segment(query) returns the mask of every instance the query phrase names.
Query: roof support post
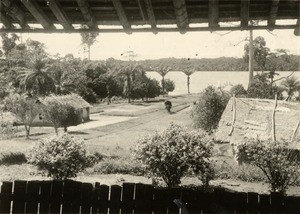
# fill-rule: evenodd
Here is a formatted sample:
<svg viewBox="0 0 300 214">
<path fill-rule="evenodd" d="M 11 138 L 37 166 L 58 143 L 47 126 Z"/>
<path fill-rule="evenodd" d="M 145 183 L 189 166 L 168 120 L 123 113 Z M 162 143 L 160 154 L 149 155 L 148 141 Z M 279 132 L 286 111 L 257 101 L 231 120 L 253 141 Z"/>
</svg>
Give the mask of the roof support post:
<svg viewBox="0 0 300 214">
<path fill-rule="evenodd" d="M 249 17 L 249 12 L 250 0 L 241 0 L 241 28 L 243 29 L 247 29 L 248 25 Z"/>
<path fill-rule="evenodd" d="M 268 26 L 270 30 L 273 30 L 275 25 L 277 15 L 278 11 L 278 7 L 279 3 L 280 0 L 272 0 L 270 11 L 270 13 L 268 21 Z"/>
<path fill-rule="evenodd" d="M 213 27 L 214 28 L 215 28 L 219 27 L 219 23 L 218 25 L 219 19 L 219 0 L 209 0 L 209 26 L 212 32 Z"/>
<path fill-rule="evenodd" d="M 65 12 L 60 8 L 62 8 L 58 0 L 48 0 L 50 9 L 51 9 L 54 14 L 61 25 L 66 29 L 72 29 L 73 27 Z"/>
<path fill-rule="evenodd" d="M 187 11 L 186 6 L 185 0 L 173 0 L 174 10 L 175 8 L 175 13 L 177 24 L 178 30 L 179 28 L 180 33 L 185 33 L 187 28 L 188 28 L 189 23 Z"/>
<path fill-rule="evenodd" d="M 98 27 L 96 23 L 95 18 L 87 1 L 88 0 L 77 0 L 78 5 L 82 13 L 87 26 L 92 29 L 97 29 Z"/>
<path fill-rule="evenodd" d="M 112 2 L 119 18 L 120 22 L 124 29 L 126 33 L 131 34 L 131 26 L 128 20 L 124 9 L 121 1 L 119 0 L 112 0 Z"/>
<path fill-rule="evenodd" d="M 36 1 L 32 0 L 21 0 L 21 1 L 28 10 L 42 26 L 46 29 L 55 29 L 54 25 L 53 24 L 42 9 L 38 4 Z"/>
</svg>

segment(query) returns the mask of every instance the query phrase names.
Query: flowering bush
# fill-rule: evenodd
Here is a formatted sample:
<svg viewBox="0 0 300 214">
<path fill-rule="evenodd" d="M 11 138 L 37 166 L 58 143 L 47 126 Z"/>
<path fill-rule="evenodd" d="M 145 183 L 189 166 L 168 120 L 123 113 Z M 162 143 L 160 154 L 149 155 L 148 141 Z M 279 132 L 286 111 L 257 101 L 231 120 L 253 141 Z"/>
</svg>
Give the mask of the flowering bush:
<svg viewBox="0 0 300 214">
<path fill-rule="evenodd" d="M 170 127 L 161 133 L 157 133 L 152 136 L 148 136 L 143 138 L 138 141 L 137 146 L 134 151 L 135 158 L 142 163 L 145 168 L 145 172 L 149 172 L 149 175 L 154 177 L 155 179 L 160 178 L 170 187 L 176 186 L 181 183 L 180 179 L 189 171 L 191 171 L 198 175 L 205 184 L 208 184 L 209 180 L 213 178 L 213 169 L 209 158 L 211 157 L 212 151 L 212 147 L 207 136 L 207 135 L 189 131 L 179 125 L 171 124 Z"/>
<path fill-rule="evenodd" d="M 67 179 L 67 178 L 76 177 L 77 173 L 92 165 L 94 159 L 87 156 L 84 141 L 77 139 L 72 136 L 65 133 L 65 134 L 59 136 L 55 136 L 49 139 L 43 140 L 36 145 L 31 152 L 31 157 L 30 162 L 38 167 L 39 171 L 40 170 L 46 171 L 48 176 L 58 180 Z"/>
<path fill-rule="evenodd" d="M 289 185 L 292 185 L 296 183 L 299 175 L 300 166 L 297 160 L 289 159 L 290 150 L 287 142 L 264 142 L 257 140 L 250 142 L 244 143 L 238 146 L 238 150 L 237 155 L 238 161 L 254 165 L 261 169 L 270 185 L 272 192 L 280 192 L 284 195 Z"/>
</svg>

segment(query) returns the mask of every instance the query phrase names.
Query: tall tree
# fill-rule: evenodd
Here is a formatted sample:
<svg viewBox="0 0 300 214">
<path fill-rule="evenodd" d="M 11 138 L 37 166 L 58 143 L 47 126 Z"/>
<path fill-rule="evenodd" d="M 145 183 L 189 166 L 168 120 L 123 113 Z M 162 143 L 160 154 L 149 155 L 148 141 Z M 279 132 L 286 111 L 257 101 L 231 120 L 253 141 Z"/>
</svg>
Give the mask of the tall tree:
<svg viewBox="0 0 300 214">
<path fill-rule="evenodd" d="M 162 92 L 164 96 L 165 93 L 165 79 L 164 79 L 168 72 L 172 70 L 170 67 L 166 66 L 163 66 L 156 69 L 156 71 L 160 74 L 162 78 L 161 82 L 162 86 Z"/>
<path fill-rule="evenodd" d="M 88 54 L 88 58 L 90 61 L 91 46 L 96 42 L 97 38 L 97 36 L 100 34 L 96 32 L 84 32 L 80 34 L 81 36 L 81 40 L 83 47 L 87 50 Z M 86 26 L 82 26 L 83 29 L 87 28 Z"/>
<path fill-rule="evenodd" d="M 4 52 L 5 58 L 6 58 L 8 67 L 11 67 L 10 63 L 9 56 L 11 52 L 15 47 L 17 44 L 15 43 L 19 40 L 19 36 L 18 35 L 13 33 L 11 34 L 5 33 L 1 33 L 2 43 L 2 48 Z"/>
<path fill-rule="evenodd" d="M 24 125 L 26 133 L 26 138 L 29 138 L 30 134 L 30 129 L 32 125 L 34 119 L 38 113 L 39 112 L 39 108 L 37 104 L 36 105 L 36 100 L 24 95 L 13 94 L 15 95 L 11 95 L 5 99 L 4 103 L 5 107 L 8 111 L 13 113 Z"/>
<path fill-rule="evenodd" d="M 55 91 L 55 86 L 53 78 L 50 75 L 48 69 L 48 61 L 49 59 L 47 54 L 44 49 L 44 44 L 37 41 L 27 40 L 27 46 L 28 52 L 27 52 L 29 60 L 28 63 L 28 70 L 21 77 L 21 88 L 23 89 L 32 95 L 39 96 L 44 96 L 50 93 Z"/>
<path fill-rule="evenodd" d="M 130 103 L 132 98 L 132 83 L 138 74 L 139 75 L 145 75 L 145 73 L 142 67 L 138 64 L 131 62 L 126 62 L 128 63 L 124 63 L 118 71 L 119 74 L 123 76 L 124 80 L 124 88 L 123 93 L 128 99 L 128 103 Z"/>
<path fill-rule="evenodd" d="M 189 69 L 187 70 L 183 70 L 183 74 L 184 72 L 187 76 L 187 82 L 188 94 L 190 94 L 190 76 L 196 71 L 193 69 Z"/>
</svg>

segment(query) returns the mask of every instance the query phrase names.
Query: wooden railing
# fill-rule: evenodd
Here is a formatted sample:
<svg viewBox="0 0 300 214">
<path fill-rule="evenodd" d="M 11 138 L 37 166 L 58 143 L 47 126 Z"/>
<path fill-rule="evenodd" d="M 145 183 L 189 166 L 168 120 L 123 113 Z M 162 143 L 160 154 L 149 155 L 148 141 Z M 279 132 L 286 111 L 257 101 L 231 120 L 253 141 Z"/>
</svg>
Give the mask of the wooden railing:
<svg viewBox="0 0 300 214">
<path fill-rule="evenodd" d="M 55 181 L 16 181 L 14 182 L 3 182 L 1 187 L 0 200 L 0 213 L 103 213 L 155 213 L 180 213 L 179 209 L 173 201 L 178 198 L 185 203 L 189 213 L 277 213 L 300 213 L 300 197 L 284 197 L 278 194 L 264 195 L 260 195 L 256 193 L 232 192 L 219 188 L 212 191 L 203 191 L 190 189 L 176 188 L 158 188 L 151 185 L 125 183 L 121 186 L 117 185 L 108 186 L 97 183 L 95 185 L 73 181 L 67 181 L 63 182 Z"/>
</svg>

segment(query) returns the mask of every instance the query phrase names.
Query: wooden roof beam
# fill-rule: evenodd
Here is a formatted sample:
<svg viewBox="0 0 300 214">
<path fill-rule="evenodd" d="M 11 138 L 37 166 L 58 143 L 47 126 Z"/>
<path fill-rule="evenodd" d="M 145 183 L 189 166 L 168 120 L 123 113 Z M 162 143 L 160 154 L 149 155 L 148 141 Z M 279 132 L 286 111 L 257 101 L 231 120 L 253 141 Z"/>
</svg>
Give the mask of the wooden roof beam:
<svg viewBox="0 0 300 214">
<path fill-rule="evenodd" d="M 178 29 L 179 29 L 180 33 L 185 33 L 187 28 L 189 27 L 189 23 L 187 11 L 185 0 L 173 0 L 173 4 L 175 11 L 176 20 Z"/>
<path fill-rule="evenodd" d="M 112 2 L 119 18 L 120 22 L 124 29 L 126 33 L 130 34 L 131 32 L 131 25 L 128 20 L 124 9 L 122 4 L 120 0 L 112 0 Z"/>
<path fill-rule="evenodd" d="M 69 19 L 66 14 L 61 8 L 62 8 L 58 0 L 48 0 L 49 4 L 49 6 L 55 16 L 59 22 L 64 28 L 65 29 L 72 29 L 73 27 Z"/>
<path fill-rule="evenodd" d="M 268 21 L 268 26 L 270 30 L 273 30 L 275 25 L 277 15 L 278 11 L 278 7 L 279 3 L 280 0 L 272 0 L 270 11 L 270 13 Z"/>
<path fill-rule="evenodd" d="M 2 0 L 3 5 L 7 7 L 8 8 L 11 15 L 16 18 L 19 22 L 21 27 L 24 28 L 29 28 L 29 26 L 26 21 L 25 19 L 25 15 L 23 10 L 17 5 L 15 4 L 10 0 Z"/>
<path fill-rule="evenodd" d="M 94 28 L 97 29 L 98 27 L 96 23 L 95 17 L 94 16 L 89 5 L 87 0 L 77 0 L 78 5 L 82 13 L 87 26 L 92 29 Z"/>
<path fill-rule="evenodd" d="M 241 0 L 241 25 L 242 29 L 244 29 L 248 27 L 249 16 L 250 0 Z"/>
<path fill-rule="evenodd" d="M 13 25 L 6 15 L 2 10 L 0 13 L 0 18 L 1 22 L 5 27 L 7 29 L 12 29 L 13 27 Z"/>
<path fill-rule="evenodd" d="M 35 0 L 21 0 L 21 1 L 23 4 L 34 17 L 43 27 L 43 28 L 48 29 L 55 29 L 55 28 L 53 24 L 47 16 L 42 9 Z"/>
<path fill-rule="evenodd" d="M 219 27 L 219 23 L 218 25 L 219 19 L 219 0 L 209 0 L 209 26 L 210 28 L 214 28 Z"/>
<path fill-rule="evenodd" d="M 143 20 L 147 23 L 151 25 L 151 29 L 152 29 L 154 34 L 157 34 L 157 29 L 156 31 L 157 25 L 151 0 L 137 0 L 137 1 L 140 11 L 141 16 Z"/>
</svg>

